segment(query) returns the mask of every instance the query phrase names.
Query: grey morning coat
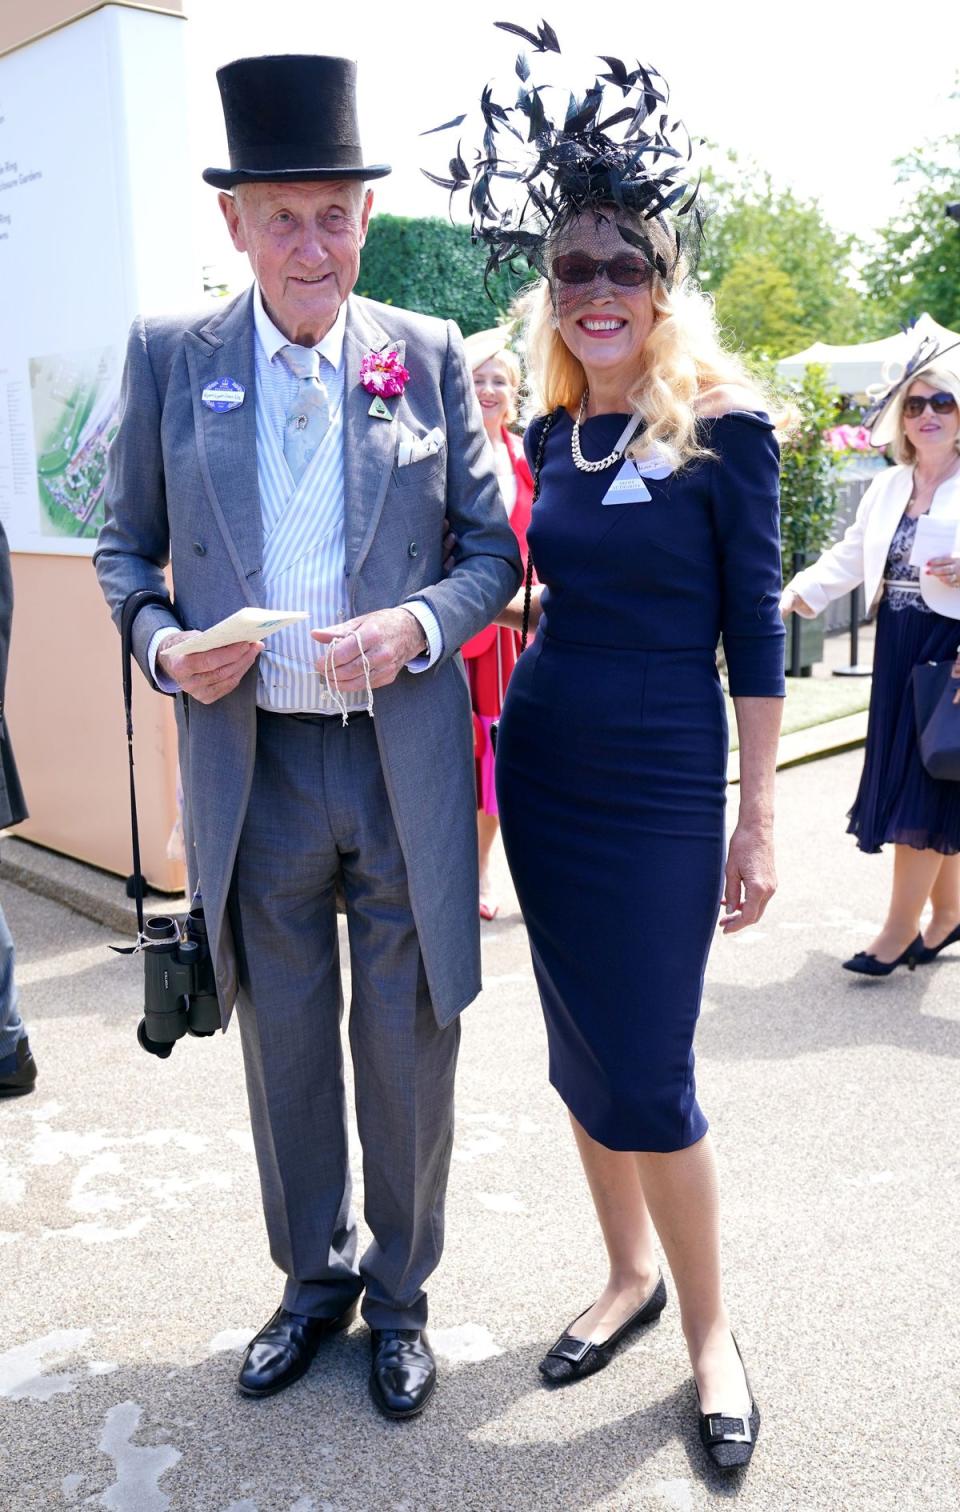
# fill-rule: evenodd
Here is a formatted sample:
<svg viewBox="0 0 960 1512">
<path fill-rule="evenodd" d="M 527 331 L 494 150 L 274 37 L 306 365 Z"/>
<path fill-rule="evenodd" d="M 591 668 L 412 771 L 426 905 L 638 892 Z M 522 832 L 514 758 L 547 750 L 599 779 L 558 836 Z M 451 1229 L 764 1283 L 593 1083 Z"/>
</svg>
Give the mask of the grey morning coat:
<svg viewBox="0 0 960 1512">
<path fill-rule="evenodd" d="M 418 676 L 403 670 L 393 685 L 375 691 L 375 729 L 390 802 L 406 863 L 410 895 L 435 1014 L 440 1025 L 451 1022 L 480 990 L 472 717 L 460 645 L 490 622 L 520 586 L 521 568 L 515 538 L 507 520 L 459 332 L 454 324 L 349 296 L 345 337 L 345 537 L 349 617 L 420 597 L 433 608 L 442 629 L 445 652 L 437 664 Z M 121 423 L 110 453 L 105 492 L 106 517 L 95 555 L 96 572 L 116 622 L 124 599 L 135 589 L 165 590 L 163 568 L 171 561 L 178 618 L 183 627 L 204 629 L 245 605 L 261 605 L 262 534 L 257 465 L 252 290 L 221 309 L 189 320 L 137 318 L 130 333 L 123 380 Z M 214 959 L 224 1027 L 237 995 L 237 965 L 226 905 L 252 778 L 256 737 L 256 666 L 232 694 L 209 706 L 176 695 L 181 767 L 193 853 L 191 883 L 199 882 Z M 390 421 L 370 415 L 371 395 L 360 386 L 359 367 L 367 352 L 396 347 L 411 375 L 403 396 L 386 400 Z M 396 467 L 400 423 L 419 436 L 440 428 L 447 442 L 436 454 Z M 133 635 L 134 654 L 148 678 L 147 647 L 158 627 L 177 623 L 164 609 L 151 605 L 137 615 Z M 203 387 L 224 376 L 244 387 L 244 403 L 219 414 L 200 403 Z M 444 515 L 458 538 L 455 567 L 444 577 L 442 545 Z"/>
</svg>

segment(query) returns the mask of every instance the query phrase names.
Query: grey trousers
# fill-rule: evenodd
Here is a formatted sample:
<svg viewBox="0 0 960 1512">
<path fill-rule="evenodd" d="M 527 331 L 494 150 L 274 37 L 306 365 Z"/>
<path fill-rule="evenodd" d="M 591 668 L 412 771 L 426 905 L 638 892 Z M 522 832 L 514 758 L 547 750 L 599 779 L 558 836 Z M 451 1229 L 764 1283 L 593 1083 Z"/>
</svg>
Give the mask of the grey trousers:
<svg viewBox="0 0 960 1512">
<path fill-rule="evenodd" d="M 453 1139 L 453 1092 L 460 1024 L 439 1028 L 432 1010 L 409 899 L 404 862 L 388 802 L 372 719 L 365 715 L 309 719 L 260 711 L 254 781 L 237 857 L 230 911 L 240 959 L 239 1017 L 253 1132 L 271 1254 L 287 1277 L 282 1306 L 299 1313 L 333 1317 L 364 1289 L 363 1314 L 370 1327 L 423 1327 L 428 1314 L 424 1286 L 442 1252 L 444 1199 Z M 346 897 L 352 985 L 349 1030 L 363 1166 L 364 1214 L 373 1240 L 357 1264 L 357 1232 L 352 1210 L 340 1028 L 343 1006 L 335 896 L 338 875 Z"/>
</svg>

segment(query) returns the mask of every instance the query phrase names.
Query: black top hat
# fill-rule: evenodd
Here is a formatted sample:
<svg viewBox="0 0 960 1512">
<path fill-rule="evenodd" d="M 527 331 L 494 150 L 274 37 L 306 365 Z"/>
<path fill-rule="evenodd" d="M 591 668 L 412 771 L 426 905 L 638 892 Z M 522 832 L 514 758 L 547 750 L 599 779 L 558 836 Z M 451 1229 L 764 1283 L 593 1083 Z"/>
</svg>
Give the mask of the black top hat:
<svg viewBox="0 0 960 1512">
<path fill-rule="evenodd" d="M 231 165 L 230 169 L 205 169 L 202 178 L 215 187 L 226 190 L 245 182 L 303 181 L 381 178 L 391 171 L 388 165 L 363 166 L 357 121 L 355 94 L 356 64 L 349 59 L 312 55 L 284 55 L 238 59 L 217 71 L 224 113 Z"/>
</svg>

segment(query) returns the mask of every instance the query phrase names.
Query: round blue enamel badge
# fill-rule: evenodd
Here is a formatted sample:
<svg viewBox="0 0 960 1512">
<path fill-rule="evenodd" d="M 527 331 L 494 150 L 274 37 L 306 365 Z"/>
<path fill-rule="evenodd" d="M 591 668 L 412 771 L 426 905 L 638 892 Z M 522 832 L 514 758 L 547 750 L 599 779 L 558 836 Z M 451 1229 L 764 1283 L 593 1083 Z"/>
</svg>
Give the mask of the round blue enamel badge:
<svg viewBox="0 0 960 1512">
<path fill-rule="evenodd" d="M 243 403 L 245 395 L 244 388 L 232 378 L 222 377 L 204 387 L 201 396 L 202 403 L 208 408 L 216 413 L 224 413 L 237 408 Z"/>
</svg>

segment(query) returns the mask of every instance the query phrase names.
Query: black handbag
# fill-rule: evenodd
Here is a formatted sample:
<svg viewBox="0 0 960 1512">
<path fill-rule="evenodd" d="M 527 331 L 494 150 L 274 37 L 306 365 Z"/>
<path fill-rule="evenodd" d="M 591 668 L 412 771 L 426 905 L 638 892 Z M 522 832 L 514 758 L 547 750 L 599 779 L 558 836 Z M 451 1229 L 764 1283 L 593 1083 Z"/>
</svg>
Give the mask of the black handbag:
<svg viewBox="0 0 960 1512">
<path fill-rule="evenodd" d="M 960 781 L 960 680 L 952 676 L 955 662 L 925 662 L 913 668 L 914 705 L 921 761 L 929 774 L 937 780 Z"/>
</svg>

